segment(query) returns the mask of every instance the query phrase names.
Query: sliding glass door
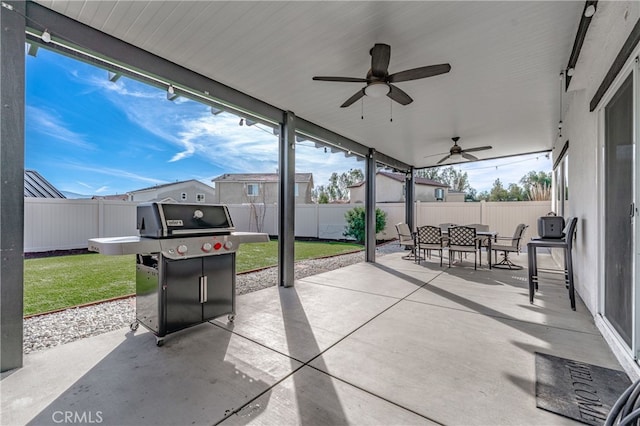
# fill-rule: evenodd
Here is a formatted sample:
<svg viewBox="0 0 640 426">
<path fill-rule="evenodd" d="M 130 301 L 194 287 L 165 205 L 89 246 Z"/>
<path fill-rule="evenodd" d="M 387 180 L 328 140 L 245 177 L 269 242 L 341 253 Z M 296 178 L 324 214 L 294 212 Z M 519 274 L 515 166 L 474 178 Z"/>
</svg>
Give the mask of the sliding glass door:
<svg viewBox="0 0 640 426">
<path fill-rule="evenodd" d="M 629 74 L 604 109 L 604 250 L 604 314 L 606 318 L 629 348 L 633 349 L 634 299 L 634 237 L 635 203 L 634 188 L 635 150 L 633 141 L 634 121 L 634 93 L 633 72 Z"/>
</svg>

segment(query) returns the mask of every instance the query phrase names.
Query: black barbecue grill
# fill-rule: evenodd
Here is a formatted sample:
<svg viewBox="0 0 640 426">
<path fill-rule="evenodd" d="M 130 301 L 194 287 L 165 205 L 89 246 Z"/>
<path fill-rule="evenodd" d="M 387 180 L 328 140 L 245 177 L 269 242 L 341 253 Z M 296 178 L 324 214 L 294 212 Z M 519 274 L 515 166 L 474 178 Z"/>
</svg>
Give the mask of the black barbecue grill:
<svg viewBox="0 0 640 426">
<path fill-rule="evenodd" d="M 140 323 L 155 334 L 158 346 L 162 345 L 167 334 L 225 315 L 232 322 L 235 316 L 235 255 L 240 243 L 269 242 L 269 236 L 263 233 L 235 232 L 227 206 L 207 204 L 155 203 L 137 205 L 137 227 L 141 236 L 89 239 L 89 249 L 107 255 L 136 254 L 136 319 L 130 326 L 134 332 Z"/>
</svg>

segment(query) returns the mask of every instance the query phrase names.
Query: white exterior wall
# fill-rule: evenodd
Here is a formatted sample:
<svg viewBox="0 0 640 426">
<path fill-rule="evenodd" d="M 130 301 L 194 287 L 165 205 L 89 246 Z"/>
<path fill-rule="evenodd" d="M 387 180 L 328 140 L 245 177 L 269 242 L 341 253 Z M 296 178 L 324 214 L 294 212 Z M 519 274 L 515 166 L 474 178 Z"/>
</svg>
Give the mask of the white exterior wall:
<svg viewBox="0 0 640 426">
<path fill-rule="evenodd" d="M 609 29 L 606 39 L 596 40 L 590 39 L 587 32 L 588 52 L 584 47 L 578 63 L 577 72 L 588 74 L 580 80 L 586 82 L 580 87 L 571 87 L 565 103 L 565 114 L 563 120 L 563 138 L 556 141 L 552 152 L 556 157 L 568 139 L 570 144 L 568 152 L 569 210 L 564 216 L 576 216 L 578 220 L 576 239 L 574 247 L 574 277 L 576 288 L 587 307 L 594 316 L 598 311 L 598 290 L 601 265 L 595 261 L 602 258 L 599 240 L 600 230 L 601 192 L 599 174 L 600 169 L 598 112 L 603 103 L 590 113 L 589 104 L 640 15 L 640 2 L 598 2 L 597 19 L 591 25 L 606 25 Z M 588 70 L 579 68 L 582 63 Z M 625 10 L 630 14 L 624 19 Z"/>
<path fill-rule="evenodd" d="M 572 81 L 571 91 L 566 94 L 563 121 L 563 137 L 555 143 L 553 148 L 554 160 L 567 140 L 569 141 L 568 160 L 568 186 L 569 190 L 568 209 L 564 216 L 577 216 L 578 222 L 573 253 L 575 286 L 577 291 L 594 318 L 603 335 L 632 379 L 640 377 L 640 371 L 634 361 L 616 341 L 599 315 L 600 293 L 604 262 L 602 244 L 602 222 L 601 213 L 603 208 L 602 163 L 602 150 L 600 136 L 599 111 L 606 104 L 609 95 L 617 90 L 619 76 L 594 111 L 590 112 L 590 102 L 640 16 L 640 1 L 620 2 L 598 2 L 596 17 L 591 24 L 576 69 L 576 77 L 580 76 L 580 81 Z M 591 35 L 592 29 L 607 35 L 597 38 Z M 639 52 L 637 46 L 628 61 L 633 61 Z"/>
</svg>

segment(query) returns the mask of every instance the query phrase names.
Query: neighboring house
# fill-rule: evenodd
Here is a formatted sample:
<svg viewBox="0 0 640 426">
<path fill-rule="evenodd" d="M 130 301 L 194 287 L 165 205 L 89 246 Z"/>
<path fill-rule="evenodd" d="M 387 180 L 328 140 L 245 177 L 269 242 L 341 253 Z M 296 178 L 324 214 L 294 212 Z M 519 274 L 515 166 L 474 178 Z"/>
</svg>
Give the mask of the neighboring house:
<svg viewBox="0 0 640 426">
<path fill-rule="evenodd" d="M 405 202 L 405 174 L 382 171 L 376 173 L 376 203 L 393 202 Z M 423 202 L 450 201 L 464 201 L 464 193 L 462 200 L 458 200 L 459 196 L 452 200 L 449 199 L 449 190 L 447 185 L 433 180 L 419 177 L 415 179 L 415 200 Z M 366 191 L 366 181 L 349 186 L 351 203 L 364 203 Z"/>
<path fill-rule="evenodd" d="M 66 198 L 64 194 L 57 189 L 36 171 L 28 169 L 24 171 L 24 197 L 45 198 Z"/>
<path fill-rule="evenodd" d="M 213 179 L 216 191 L 216 202 L 223 204 L 241 204 L 245 203 L 272 204 L 278 202 L 278 189 L 279 175 L 276 173 L 244 173 L 242 174 L 225 174 Z M 312 173 L 295 173 L 295 204 L 311 204 L 312 200 L 313 178 Z"/>
<path fill-rule="evenodd" d="M 137 202 L 154 201 L 160 201 L 169 199 L 184 203 L 215 203 L 215 189 L 208 185 L 196 180 L 188 180 L 186 181 L 176 182 L 168 184 L 158 185 L 126 193 L 129 201 Z"/>
</svg>

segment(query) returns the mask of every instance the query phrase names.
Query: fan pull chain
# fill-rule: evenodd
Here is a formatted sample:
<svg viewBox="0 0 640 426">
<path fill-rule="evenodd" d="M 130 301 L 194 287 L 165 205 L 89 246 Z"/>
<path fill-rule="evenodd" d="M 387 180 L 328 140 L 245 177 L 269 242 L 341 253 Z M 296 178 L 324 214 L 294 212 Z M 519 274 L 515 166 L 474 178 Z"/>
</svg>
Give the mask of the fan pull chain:
<svg viewBox="0 0 640 426">
<path fill-rule="evenodd" d="M 390 106 L 390 122 L 393 122 L 393 103 L 390 98 L 389 102 Z"/>
<path fill-rule="evenodd" d="M 365 119 L 364 118 L 364 98 L 361 98 L 361 120 Z"/>
</svg>

